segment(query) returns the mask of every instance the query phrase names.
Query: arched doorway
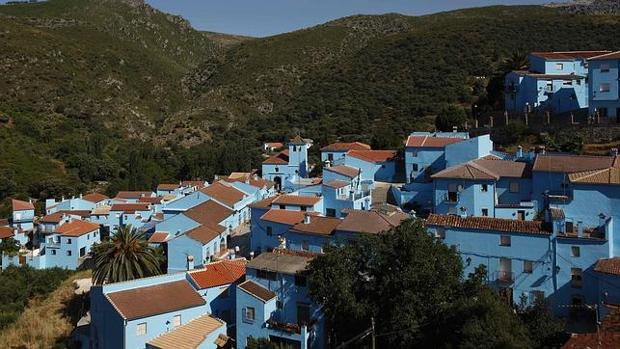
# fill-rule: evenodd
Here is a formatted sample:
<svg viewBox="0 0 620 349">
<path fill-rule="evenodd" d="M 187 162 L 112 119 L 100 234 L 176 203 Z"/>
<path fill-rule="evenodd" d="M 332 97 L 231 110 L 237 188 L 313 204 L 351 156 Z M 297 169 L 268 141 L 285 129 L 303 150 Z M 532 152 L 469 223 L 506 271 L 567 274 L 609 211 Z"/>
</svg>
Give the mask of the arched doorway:
<svg viewBox="0 0 620 349">
<path fill-rule="evenodd" d="M 275 188 L 277 192 L 280 192 L 282 188 L 282 181 L 281 177 L 277 176 L 275 177 L 274 178 Z"/>
</svg>

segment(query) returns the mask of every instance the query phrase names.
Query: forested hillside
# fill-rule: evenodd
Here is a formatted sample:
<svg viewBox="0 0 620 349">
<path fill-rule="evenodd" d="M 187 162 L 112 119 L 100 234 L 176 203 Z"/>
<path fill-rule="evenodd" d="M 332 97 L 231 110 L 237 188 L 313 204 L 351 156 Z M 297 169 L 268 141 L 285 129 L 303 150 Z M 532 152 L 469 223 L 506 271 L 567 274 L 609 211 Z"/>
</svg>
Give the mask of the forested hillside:
<svg viewBox="0 0 620 349">
<path fill-rule="evenodd" d="M 297 131 L 321 144 L 340 138 L 366 141 L 378 146 L 398 146 L 403 136 L 415 128 L 431 128 L 433 117 L 443 110 L 467 109 L 474 100 L 488 109 L 501 106 L 501 81 L 506 59 L 517 53 L 539 50 L 620 49 L 620 17 L 609 14 L 569 14 L 561 9 L 533 6 L 489 7 L 414 17 L 396 15 L 349 17 L 304 30 L 256 40 L 196 31 L 183 19 L 160 12 L 136 0 L 53 0 L 44 3 L 0 6 L 0 200 L 10 195 L 41 198 L 97 188 L 109 191 L 150 187 L 160 181 L 200 177 L 208 178 L 218 173 L 255 168 L 261 161 L 256 148 L 261 141 L 283 139 Z"/>
</svg>

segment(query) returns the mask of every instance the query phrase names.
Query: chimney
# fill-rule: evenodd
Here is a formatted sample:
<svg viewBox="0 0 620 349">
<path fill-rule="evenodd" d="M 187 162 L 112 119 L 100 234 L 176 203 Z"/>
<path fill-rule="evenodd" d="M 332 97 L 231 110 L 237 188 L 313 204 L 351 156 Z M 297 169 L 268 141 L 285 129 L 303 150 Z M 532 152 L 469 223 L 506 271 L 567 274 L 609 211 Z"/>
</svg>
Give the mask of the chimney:
<svg viewBox="0 0 620 349">
<path fill-rule="evenodd" d="M 618 156 L 618 148 L 612 148 L 610 151 L 610 155 L 615 157 Z"/>
<path fill-rule="evenodd" d="M 328 160 L 326 160 L 325 163 L 325 168 L 330 168 L 331 166 L 331 162 Z"/>
<path fill-rule="evenodd" d="M 523 158 L 523 148 L 520 144 L 517 148 L 516 154 L 516 158 L 521 159 L 519 158 Z"/>
<path fill-rule="evenodd" d="M 194 257 L 191 255 L 190 254 L 187 258 L 187 270 L 193 270 L 194 268 Z"/>
<path fill-rule="evenodd" d="M 81 193 L 80 192 L 79 198 L 82 199 L 83 198 L 83 194 Z"/>
<path fill-rule="evenodd" d="M 307 213 L 304 217 L 304 224 L 310 224 L 311 220 L 311 216 L 308 214 Z"/>
<path fill-rule="evenodd" d="M 454 133 L 456 133 L 458 129 L 457 126 L 453 126 L 452 131 Z"/>
</svg>

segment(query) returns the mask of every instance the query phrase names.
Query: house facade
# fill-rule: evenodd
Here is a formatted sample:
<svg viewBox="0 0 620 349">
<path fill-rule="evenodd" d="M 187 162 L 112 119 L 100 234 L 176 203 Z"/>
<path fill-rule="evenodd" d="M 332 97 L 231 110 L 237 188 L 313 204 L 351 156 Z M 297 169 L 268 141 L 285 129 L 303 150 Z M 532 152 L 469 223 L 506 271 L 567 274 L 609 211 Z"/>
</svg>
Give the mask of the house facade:
<svg viewBox="0 0 620 349">
<path fill-rule="evenodd" d="M 589 94 L 589 109 L 590 115 L 594 115 L 603 119 L 607 119 L 616 123 L 620 122 L 620 92 L 619 87 L 620 55 L 620 51 L 589 58 L 588 62 L 589 64 L 589 79 L 590 83 Z"/>
</svg>

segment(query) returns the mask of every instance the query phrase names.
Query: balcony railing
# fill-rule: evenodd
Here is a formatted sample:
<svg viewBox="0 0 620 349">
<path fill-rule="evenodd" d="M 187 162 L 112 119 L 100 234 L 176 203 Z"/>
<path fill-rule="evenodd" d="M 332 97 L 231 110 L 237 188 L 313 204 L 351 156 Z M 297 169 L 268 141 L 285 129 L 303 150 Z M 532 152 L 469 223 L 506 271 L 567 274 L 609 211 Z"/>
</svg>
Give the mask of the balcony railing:
<svg viewBox="0 0 620 349">
<path fill-rule="evenodd" d="M 338 200 L 347 201 L 355 201 L 370 196 L 370 190 L 365 190 L 367 191 L 360 191 L 352 194 L 350 193 L 342 195 L 338 195 L 337 198 Z"/>
<path fill-rule="evenodd" d="M 498 282 L 506 284 L 510 284 L 514 282 L 514 273 L 510 271 L 496 271 L 496 278 L 495 278 Z"/>
</svg>

